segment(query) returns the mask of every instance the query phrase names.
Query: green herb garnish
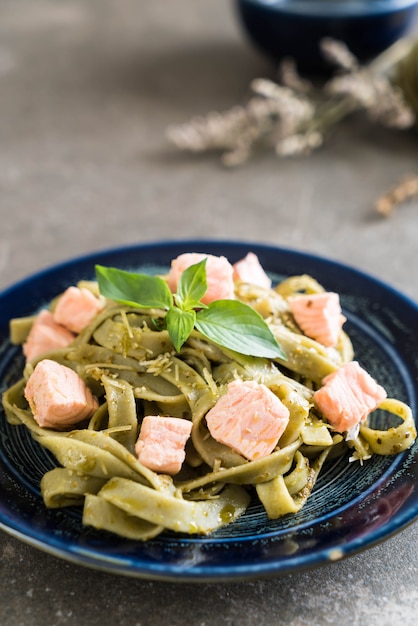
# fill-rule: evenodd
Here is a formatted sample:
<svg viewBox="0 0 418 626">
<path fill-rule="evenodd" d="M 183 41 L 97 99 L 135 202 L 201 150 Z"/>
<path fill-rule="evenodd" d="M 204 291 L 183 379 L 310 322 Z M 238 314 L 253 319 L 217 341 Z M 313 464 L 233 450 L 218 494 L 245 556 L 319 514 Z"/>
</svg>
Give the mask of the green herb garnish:
<svg viewBox="0 0 418 626">
<path fill-rule="evenodd" d="M 269 327 L 257 311 L 238 300 L 225 299 L 215 301 L 207 305 L 201 302 L 207 290 L 206 269 L 206 258 L 188 268 L 182 273 L 176 293 L 172 294 L 165 280 L 159 277 L 135 273 L 104 266 L 96 265 L 96 275 L 100 292 L 104 297 L 129 306 L 147 309 L 152 308 L 165 310 L 165 327 L 177 353 L 195 328 L 208 339 L 223 347 L 245 355 L 269 358 L 286 358 Z"/>
</svg>

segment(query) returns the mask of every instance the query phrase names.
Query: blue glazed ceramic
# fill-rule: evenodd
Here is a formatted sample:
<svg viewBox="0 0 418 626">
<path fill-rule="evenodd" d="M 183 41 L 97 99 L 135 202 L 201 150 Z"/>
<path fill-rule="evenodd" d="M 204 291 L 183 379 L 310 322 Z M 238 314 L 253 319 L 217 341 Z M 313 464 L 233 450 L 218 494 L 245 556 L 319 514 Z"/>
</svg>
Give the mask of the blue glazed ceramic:
<svg viewBox="0 0 418 626">
<path fill-rule="evenodd" d="M 345 42 L 358 59 L 364 62 L 373 58 L 409 31 L 416 20 L 418 0 L 236 0 L 236 6 L 239 17 L 245 31 L 256 46 L 270 57 L 276 61 L 286 56 L 291 56 L 296 60 L 300 69 L 305 71 L 322 72 L 327 69 L 319 50 L 319 41 L 326 36 Z"/>
<path fill-rule="evenodd" d="M 406 527 L 418 518 L 418 445 L 396 457 L 374 457 L 364 465 L 349 463 L 345 457 L 325 467 L 308 502 L 297 515 L 270 522 L 258 502 L 252 503 L 246 514 L 233 524 L 206 537 L 191 537 L 168 532 L 145 543 L 139 543 L 81 526 L 81 512 L 75 507 L 61 510 L 46 510 L 40 495 L 39 482 L 44 472 L 53 466 L 53 458 L 30 437 L 24 427 L 8 425 L 0 405 L 0 528 L 35 547 L 78 564 L 129 576 L 178 582 L 239 580 L 283 574 L 317 566 L 336 559 L 347 557 L 372 546 Z M 21 376 L 23 361 L 21 349 L 9 343 L 7 326 L 11 317 L 32 314 L 68 286 L 82 278 L 93 279 L 95 263 L 150 272 L 166 270 L 172 258 L 183 252 L 197 251 L 226 256 L 233 263 L 253 250 L 273 279 L 309 272 L 328 289 L 339 292 L 347 321 L 345 328 L 352 338 L 357 358 L 386 389 L 388 393 L 410 404 L 416 416 L 418 407 L 418 334 L 418 307 L 412 301 L 383 283 L 352 268 L 315 256 L 258 244 L 214 241 L 180 241 L 156 243 L 100 252 L 47 269 L 5 290 L 0 296 L 0 392 Z"/>
</svg>

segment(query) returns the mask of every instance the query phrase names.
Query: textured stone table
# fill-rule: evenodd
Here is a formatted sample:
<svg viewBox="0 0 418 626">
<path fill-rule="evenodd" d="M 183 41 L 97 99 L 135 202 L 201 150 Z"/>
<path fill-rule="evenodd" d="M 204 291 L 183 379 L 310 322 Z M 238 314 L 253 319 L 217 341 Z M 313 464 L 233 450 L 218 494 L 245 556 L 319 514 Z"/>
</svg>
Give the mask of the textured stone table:
<svg viewBox="0 0 418 626">
<path fill-rule="evenodd" d="M 246 99 L 251 78 L 274 75 L 275 69 L 244 40 L 230 3 L 220 0 L 178 0 L 174 3 L 97 0 L 3 0 L 0 6 L 0 286 L 4 287 L 39 269 L 94 250 L 164 239 L 205 238 L 256 241 L 317 253 L 354 266 L 376 276 L 418 300 L 417 261 L 418 224 L 416 199 L 399 208 L 389 220 L 372 211 L 375 198 L 406 174 L 418 171 L 418 133 L 383 130 L 357 116 L 336 128 L 322 149 L 309 157 L 282 160 L 264 153 L 239 169 L 225 170 L 216 158 L 182 156 L 167 144 L 165 127 L 213 109 L 222 110 Z M 132 579 L 95 571 L 62 561 L 0 532 L 0 622 L 2 626 L 120 625 L 224 625 L 348 626 L 413 626 L 418 610 L 417 542 L 418 529 L 416 524 L 366 552 L 304 573 L 234 584 L 190 585 Z"/>
</svg>

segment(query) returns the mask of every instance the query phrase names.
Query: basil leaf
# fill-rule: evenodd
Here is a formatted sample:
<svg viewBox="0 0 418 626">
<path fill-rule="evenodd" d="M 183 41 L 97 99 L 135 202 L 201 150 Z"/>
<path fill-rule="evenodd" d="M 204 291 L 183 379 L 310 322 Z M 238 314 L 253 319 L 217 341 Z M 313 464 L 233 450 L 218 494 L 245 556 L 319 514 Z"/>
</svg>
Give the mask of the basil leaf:
<svg viewBox="0 0 418 626">
<path fill-rule="evenodd" d="M 193 330 L 196 318 L 196 313 L 193 311 L 185 311 L 175 307 L 173 307 L 168 310 L 165 320 L 166 320 L 166 325 L 169 336 L 177 352 L 179 352 L 183 344 L 188 338 Z"/>
<path fill-rule="evenodd" d="M 96 265 L 96 273 L 100 294 L 112 300 L 130 306 L 141 308 L 156 308 L 166 310 L 167 314 L 164 322 L 177 353 L 195 328 L 208 339 L 224 347 L 245 355 L 257 357 L 287 359 L 266 322 L 253 308 L 237 300 L 217 300 L 206 306 L 200 300 L 207 291 L 206 268 L 206 258 L 201 261 L 186 269 L 180 279 L 177 293 L 173 296 L 165 280 L 159 277 L 129 272 L 123 270 Z"/>
<path fill-rule="evenodd" d="M 105 297 L 129 306 L 144 308 L 161 308 L 166 310 L 173 306 L 173 297 L 165 280 L 161 278 L 144 274 L 139 274 L 104 266 L 96 265 L 96 275 L 100 292 Z"/>
<path fill-rule="evenodd" d="M 269 358 L 286 358 L 270 329 L 259 313 L 247 305 L 237 300 L 218 300 L 213 302 L 205 309 L 197 313 L 195 327 L 207 338 L 222 346 L 245 355 Z"/>
<path fill-rule="evenodd" d="M 188 267 L 182 272 L 177 289 L 178 302 L 176 302 L 181 309 L 188 310 L 200 307 L 206 307 L 200 301 L 206 292 L 207 291 L 206 268 L 207 259 L 206 258 L 201 261 Z"/>
</svg>

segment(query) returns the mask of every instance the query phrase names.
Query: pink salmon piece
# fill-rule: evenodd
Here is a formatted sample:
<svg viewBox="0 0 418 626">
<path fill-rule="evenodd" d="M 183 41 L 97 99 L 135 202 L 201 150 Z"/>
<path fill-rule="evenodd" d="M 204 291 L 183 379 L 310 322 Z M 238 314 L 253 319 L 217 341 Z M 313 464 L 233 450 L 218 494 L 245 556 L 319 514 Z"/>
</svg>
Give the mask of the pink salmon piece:
<svg viewBox="0 0 418 626">
<path fill-rule="evenodd" d="M 44 359 L 37 364 L 27 382 L 24 393 L 30 407 L 39 426 L 60 430 L 64 430 L 90 417 L 98 407 L 98 402 L 84 382 L 74 370 L 49 359 Z"/>
<path fill-rule="evenodd" d="M 342 314 L 338 294 L 333 292 L 325 292 L 323 293 L 295 296 L 288 299 L 290 309 L 297 323 L 305 335 L 319 342 L 327 347 L 335 346 L 338 340 L 340 331 L 346 319 Z"/>
<path fill-rule="evenodd" d="M 260 263 L 257 255 L 250 251 L 245 257 L 234 264 L 233 267 L 234 272 L 233 276 L 234 280 L 254 285 L 268 289 L 271 287 L 271 280 L 266 273 Z"/>
<path fill-rule="evenodd" d="M 135 447 L 135 451 L 139 460 L 143 465 L 152 470 L 157 472 L 172 475 L 177 474 L 180 470 L 185 458 L 185 446 L 191 432 L 192 426 L 192 422 L 188 420 L 180 418 L 156 416 L 157 415 L 149 415 L 144 417 L 141 427 L 140 434 Z"/>
<path fill-rule="evenodd" d="M 385 389 L 378 384 L 355 360 L 346 364 L 323 379 L 323 386 L 314 393 L 314 402 L 322 414 L 337 432 L 345 432 L 357 424 L 365 420 L 368 415 L 380 405 L 387 395 Z"/>
<path fill-rule="evenodd" d="M 52 350 L 65 347 L 69 345 L 74 340 L 75 336 L 66 328 L 56 322 L 52 313 L 48 309 L 43 309 L 36 317 L 26 340 L 23 346 L 23 352 L 27 360 L 30 361 Z"/>
<path fill-rule="evenodd" d="M 87 289 L 70 286 L 64 292 L 58 301 L 54 313 L 54 318 L 56 322 L 64 326 L 76 334 L 81 332 L 103 308 L 102 302 Z"/>
<path fill-rule="evenodd" d="M 202 299 L 203 304 L 208 304 L 213 301 L 221 299 L 234 299 L 233 267 L 226 258 L 222 256 L 218 257 L 213 255 L 197 253 L 184 253 L 172 261 L 170 270 L 167 280 L 170 290 L 175 294 L 180 277 L 184 270 L 206 258 L 207 260 L 206 266 L 207 290 Z"/>
<path fill-rule="evenodd" d="M 231 448 L 249 460 L 254 460 L 268 456 L 275 448 L 289 421 L 289 410 L 271 390 L 263 384 L 259 384 L 254 381 L 235 381 L 229 383 L 227 391 L 207 413 L 206 420 L 209 431 L 215 440 Z"/>
</svg>

